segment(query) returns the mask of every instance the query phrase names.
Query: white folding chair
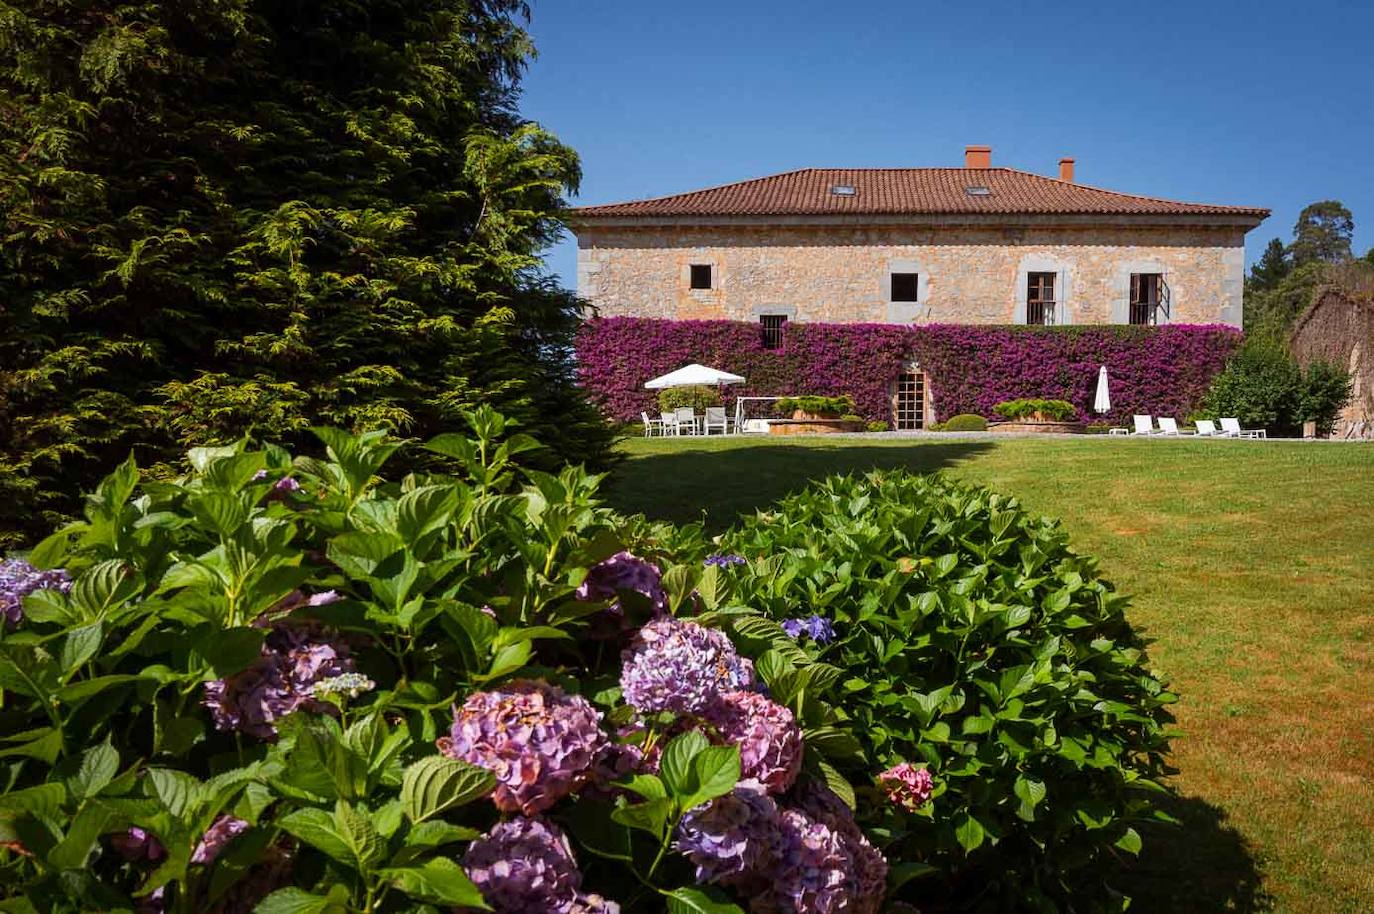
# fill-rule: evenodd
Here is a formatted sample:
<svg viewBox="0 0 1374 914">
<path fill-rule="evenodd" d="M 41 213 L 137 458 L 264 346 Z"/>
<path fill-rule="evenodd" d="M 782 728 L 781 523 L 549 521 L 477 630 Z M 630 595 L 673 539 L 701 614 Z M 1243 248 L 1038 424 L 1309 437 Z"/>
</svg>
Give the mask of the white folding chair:
<svg viewBox="0 0 1374 914">
<path fill-rule="evenodd" d="M 644 428 L 644 437 L 652 437 L 656 432 L 661 435 L 665 434 L 663 419 L 652 419 L 646 411 L 641 411 L 641 415 Z"/>
<path fill-rule="evenodd" d="M 661 423 L 663 430 L 665 436 L 670 434 L 676 436 L 680 433 L 675 412 L 665 411 L 661 413 Z"/>
<path fill-rule="evenodd" d="M 686 434 L 693 435 L 698 433 L 698 428 L 697 419 L 694 408 L 690 407 L 677 408 L 675 415 L 678 434 Z"/>
<path fill-rule="evenodd" d="M 729 424 L 724 406 L 720 407 L 708 407 L 705 409 L 704 434 L 710 435 L 713 428 L 717 428 L 724 434 L 729 434 Z"/>
</svg>

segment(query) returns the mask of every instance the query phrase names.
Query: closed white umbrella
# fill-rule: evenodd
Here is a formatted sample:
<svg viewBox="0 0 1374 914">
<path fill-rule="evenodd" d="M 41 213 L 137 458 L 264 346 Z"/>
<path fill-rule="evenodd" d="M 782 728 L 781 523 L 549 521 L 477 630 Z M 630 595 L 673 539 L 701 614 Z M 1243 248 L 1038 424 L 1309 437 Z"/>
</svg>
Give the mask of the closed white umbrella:
<svg viewBox="0 0 1374 914">
<path fill-rule="evenodd" d="M 694 363 L 649 381 L 644 386 L 648 389 L 659 389 L 695 385 L 727 385 L 745 383 L 745 377 Z"/>
<path fill-rule="evenodd" d="M 1104 365 L 1100 367 L 1094 403 L 1094 411 L 1100 414 L 1105 414 L 1111 410 L 1111 405 L 1109 393 L 1109 380 L 1107 367 Z"/>
</svg>

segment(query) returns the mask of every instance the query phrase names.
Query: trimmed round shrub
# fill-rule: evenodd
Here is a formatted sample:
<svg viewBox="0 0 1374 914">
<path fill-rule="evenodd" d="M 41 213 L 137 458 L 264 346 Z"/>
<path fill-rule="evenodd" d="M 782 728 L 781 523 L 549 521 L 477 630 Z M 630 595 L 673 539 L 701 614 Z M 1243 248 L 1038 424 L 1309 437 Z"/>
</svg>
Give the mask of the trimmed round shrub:
<svg viewBox="0 0 1374 914">
<path fill-rule="evenodd" d="M 1125 620 L 1127 601 L 1099 576 L 1096 561 L 1073 552 L 1058 522 L 1027 514 L 1014 499 L 940 478 L 877 470 L 865 477 L 833 477 L 743 522 L 724 536 L 721 546 L 751 559 L 750 574 L 736 578 L 729 601 L 760 610 L 798 638 L 787 665 L 808 681 L 798 690 L 767 655 L 757 663 L 776 699 L 804 692 L 803 703 L 829 701 L 844 715 L 858 741 L 852 757 L 838 766 L 857 781 L 881 768 L 891 803 L 858 804 L 866 823 L 888 837 L 883 849 L 893 861 L 920 862 L 944 876 L 912 882 L 899 894 L 927 911 L 995 908 L 1046 911 L 1095 910 L 1111 898 L 1103 880 L 1109 856 L 1140 851 L 1139 821 L 1159 816 L 1153 800 L 1162 790 L 1172 694 L 1150 668 L 1141 642 Z"/>
<path fill-rule="evenodd" d="M 974 414 L 958 414 L 941 423 L 939 430 L 944 431 L 986 431 L 988 427 L 987 421 L 984 417 Z"/>
<path fill-rule="evenodd" d="M 878 420 L 867 422 L 865 430 L 870 433 L 879 433 L 889 431 L 889 425 L 886 421 Z"/>
<path fill-rule="evenodd" d="M 668 412 L 688 406 L 700 412 L 708 407 L 714 407 L 722 405 L 722 396 L 717 388 L 704 385 L 690 385 L 663 389 L 657 396 L 659 406 L 662 411 Z"/>
</svg>

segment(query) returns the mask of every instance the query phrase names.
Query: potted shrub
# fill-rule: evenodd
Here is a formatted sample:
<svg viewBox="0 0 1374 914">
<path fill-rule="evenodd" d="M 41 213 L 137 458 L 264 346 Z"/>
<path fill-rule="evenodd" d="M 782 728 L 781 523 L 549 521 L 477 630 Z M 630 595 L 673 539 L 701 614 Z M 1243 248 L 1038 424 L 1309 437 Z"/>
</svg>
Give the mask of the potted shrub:
<svg viewBox="0 0 1374 914">
<path fill-rule="evenodd" d="M 1005 421 L 993 426 L 993 430 L 1012 431 L 1067 432 L 1082 432 L 1085 426 L 1077 420 L 1077 409 L 1070 403 L 1064 400 L 1027 398 L 1000 402 L 993 407 L 993 412 Z"/>
<path fill-rule="evenodd" d="M 819 396 L 806 396 L 782 398 L 777 403 L 779 410 L 797 420 L 836 419 L 855 414 L 855 403 L 847 394 L 835 397 Z"/>
</svg>

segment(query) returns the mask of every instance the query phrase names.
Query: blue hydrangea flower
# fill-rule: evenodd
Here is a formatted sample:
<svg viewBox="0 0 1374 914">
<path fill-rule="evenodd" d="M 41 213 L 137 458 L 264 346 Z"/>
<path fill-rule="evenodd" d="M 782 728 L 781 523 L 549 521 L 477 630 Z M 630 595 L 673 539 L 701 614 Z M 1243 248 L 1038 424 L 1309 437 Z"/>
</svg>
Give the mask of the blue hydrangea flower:
<svg viewBox="0 0 1374 914">
<path fill-rule="evenodd" d="M 806 618 L 794 618 L 785 620 L 781 625 L 786 635 L 796 641 L 805 636 L 819 644 L 827 644 L 835 639 L 835 631 L 833 625 L 829 620 L 814 614 Z"/>
<path fill-rule="evenodd" d="M 742 556 L 730 553 L 718 553 L 708 556 L 704 561 L 705 566 L 713 566 L 724 568 L 734 565 L 742 565 L 747 564 L 747 560 Z"/>
</svg>

